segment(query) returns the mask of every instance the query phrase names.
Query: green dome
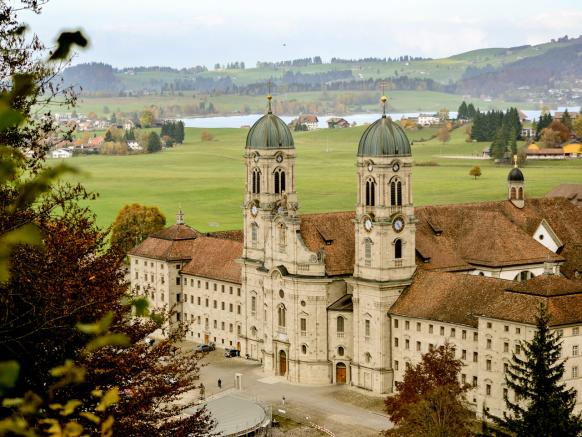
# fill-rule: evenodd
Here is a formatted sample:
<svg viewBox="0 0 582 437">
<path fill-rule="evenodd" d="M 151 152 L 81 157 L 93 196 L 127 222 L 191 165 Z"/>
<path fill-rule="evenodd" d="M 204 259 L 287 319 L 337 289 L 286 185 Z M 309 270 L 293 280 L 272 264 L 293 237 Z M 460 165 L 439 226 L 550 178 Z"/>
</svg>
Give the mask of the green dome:
<svg viewBox="0 0 582 437">
<path fill-rule="evenodd" d="M 251 128 L 247 136 L 246 145 L 246 149 L 290 149 L 294 148 L 294 141 L 290 130 L 283 120 L 270 112 L 258 119 Z"/>
<path fill-rule="evenodd" d="M 384 115 L 382 117 L 370 125 L 364 132 L 360 140 L 358 150 L 358 156 L 411 156 L 411 147 L 408 139 L 402 127 L 393 122 L 391 118 Z"/>
</svg>

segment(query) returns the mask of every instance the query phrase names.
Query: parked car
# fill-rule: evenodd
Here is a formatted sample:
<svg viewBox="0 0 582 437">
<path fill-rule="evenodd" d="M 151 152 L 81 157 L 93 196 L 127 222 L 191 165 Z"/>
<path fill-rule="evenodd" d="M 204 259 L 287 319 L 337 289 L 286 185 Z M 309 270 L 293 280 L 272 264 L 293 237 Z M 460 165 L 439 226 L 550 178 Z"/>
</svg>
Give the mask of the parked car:
<svg viewBox="0 0 582 437">
<path fill-rule="evenodd" d="M 215 346 L 214 343 L 210 343 L 208 344 L 202 344 L 197 346 L 196 351 L 201 352 L 209 352 L 215 350 Z"/>
<path fill-rule="evenodd" d="M 228 358 L 233 357 L 239 357 L 240 355 L 240 351 L 236 349 L 225 348 L 224 356 Z"/>
</svg>

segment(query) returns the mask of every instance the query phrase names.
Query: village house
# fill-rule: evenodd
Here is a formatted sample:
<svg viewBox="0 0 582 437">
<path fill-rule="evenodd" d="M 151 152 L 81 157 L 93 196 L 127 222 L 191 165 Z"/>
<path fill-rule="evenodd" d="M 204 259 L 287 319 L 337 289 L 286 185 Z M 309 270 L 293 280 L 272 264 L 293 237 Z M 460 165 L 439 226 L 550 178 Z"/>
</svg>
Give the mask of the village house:
<svg viewBox="0 0 582 437">
<path fill-rule="evenodd" d="M 331 117 L 327 120 L 328 128 L 346 128 L 350 126 L 349 122 L 343 118 L 335 117 Z"/>
<path fill-rule="evenodd" d="M 294 120 L 290 123 L 295 127 L 295 130 L 303 130 L 302 128 L 296 128 L 299 126 L 304 126 L 304 130 L 309 130 L 309 131 L 314 130 L 318 128 L 318 123 L 319 121 L 316 115 L 301 115 Z"/>
<path fill-rule="evenodd" d="M 188 338 L 201 343 L 213 342 L 220 347 L 234 347 L 261 364 L 265 373 L 299 384 L 348 384 L 377 393 L 391 393 L 407 367 L 418 362 L 422 354 L 446 342 L 454 345 L 457 357 L 463 361 L 461 380 L 473 385 L 468 398 L 476 412 L 503 413 L 505 395 L 516 398 L 504 381 L 504 373 L 513 353 L 522 354 L 518 341 L 532 339 L 538 304 L 545 303 L 551 314 L 551 329 L 564 337 L 562 356 L 566 360 L 565 384 L 579 391 L 575 411 L 582 411 L 582 357 L 580 353 L 582 320 L 582 225 L 579 208 L 566 198 L 530 198 L 526 192 L 525 176 L 517 166 L 511 169 L 505 182 L 506 199 L 455 205 L 414 206 L 411 174 L 414 168 L 410 143 L 403 129 L 385 114 L 368 126 L 354 147 L 356 167 L 356 207 L 352 211 L 311 214 L 299 214 L 299 194 L 296 189 L 296 151 L 291 130 L 272 112 L 269 99 L 269 111 L 250 128 L 244 147 L 245 180 L 242 230 L 204 234 L 186 225 L 180 211 L 174 225 L 153 234 L 129 252 L 131 285 L 137 293 L 148 296 L 155 306 L 171 306 L 177 311 L 173 321 L 189 322 Z"/>
<path fill-rule="evenodd" d="M 424 127 L 428 126 L 437 125 L 441 122 L 437 114 L 419 114 L 418 119 L 418 124 Z"/>
<path fill-rule="evenodd" d="M 73 157 L 73 153 L 71 150 L 62 148 L 63 149 L 57 149 L 52 151 L 50 156 L 54 159 L 66 159 L 71 158 Z"/>
</svg>

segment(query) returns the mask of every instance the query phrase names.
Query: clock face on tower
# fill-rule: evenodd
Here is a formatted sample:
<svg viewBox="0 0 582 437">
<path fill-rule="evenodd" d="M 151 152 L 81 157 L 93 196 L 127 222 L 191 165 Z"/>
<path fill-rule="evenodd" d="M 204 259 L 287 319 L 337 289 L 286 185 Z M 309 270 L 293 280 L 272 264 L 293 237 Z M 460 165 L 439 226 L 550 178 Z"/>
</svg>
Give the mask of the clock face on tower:
<svg viewBox="0 0 582 437">
<path fill-rule="evenodd" d="M 283 156 L 281 155 L 277 155 L 276 157 L 276 161 L 279 163 L 281 163 L 283 160 Z"/>
<path fill-rule="evenodd" d="M 373 224 L 370 218 L 366 218 L 364 222 L 364 227 L 366 231 L 370 232 L 372 230 L 373 226 Z"/>
<path fill-rule="evenodd" d="M 404 226 L 404 220 L 400 217 L 399 217 L 394 220 L 392 225 L 394 230 L 397 232 L 401 232 L 403 230 Z"/>
<path fill-rule="evenodd" d="M 252 205 L 250 210 L 252 215 L 255 216 L 257 215 L 258 211 L 258 209 L 256 205 L 254 204 Z"/>
<path fill-rule="evenodd" d="M 255 154 L 253 158 L 255 162 L 258 162 L 260 158 L 261 157 L 257 154 Z"/>
<path fill-rule="evenodd" d="M 400 168 L 400 167 L 399 163 L 394 163 L 392 169 L 393 167 L 393 171 L 395 172 L 398 172 Z"/>
<path fill-rule="evenodd" d="M 373 170 L 373 166 L 372 163 L 368 163 L 367 169 L 371 172 Z"/>
</svg>

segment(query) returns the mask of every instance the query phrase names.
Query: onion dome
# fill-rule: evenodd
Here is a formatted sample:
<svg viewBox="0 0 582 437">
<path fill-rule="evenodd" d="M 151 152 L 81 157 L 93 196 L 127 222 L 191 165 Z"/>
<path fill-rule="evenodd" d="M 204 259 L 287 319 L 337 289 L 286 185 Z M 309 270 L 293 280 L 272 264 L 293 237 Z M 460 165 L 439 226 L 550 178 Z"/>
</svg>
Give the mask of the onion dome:
<svg viewBox="0 0 582 437">
<path fill-rule="evenodd" d="M 511 182 L 524 182 L 524 176 L 522 172 L 519 168 L 515 167 L 513 168 L 512 168 L 508 175 L 508 181 Z"/>
<path fill-rule="evenodd" d="M 358 150 L 358 156 L 411 156 L 411 148 L 410 143 L 402 127 L 392 121 L 392 119 L 386 115 L 386 103 L 388 99 L 386 96 L 382 96 L 381 101 L 383 105 L 383 114 L 381 118 L 370 125 L 364 132 L 360 140 Z"/>
<path fill-rule="evenodd" d="M 268 107 L 268 113 L 263 116 L 253 124 L 247 136 L 246 145 L 247 149 L 294 149 L 294 141 L 290 130 L 283 120 L 272 113 L 271 106 L 272 95 L 267 97 L 269 102 Z"/>
</svg>

